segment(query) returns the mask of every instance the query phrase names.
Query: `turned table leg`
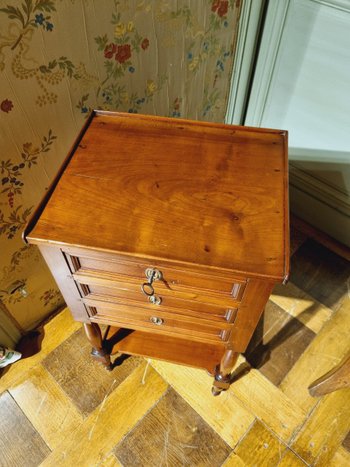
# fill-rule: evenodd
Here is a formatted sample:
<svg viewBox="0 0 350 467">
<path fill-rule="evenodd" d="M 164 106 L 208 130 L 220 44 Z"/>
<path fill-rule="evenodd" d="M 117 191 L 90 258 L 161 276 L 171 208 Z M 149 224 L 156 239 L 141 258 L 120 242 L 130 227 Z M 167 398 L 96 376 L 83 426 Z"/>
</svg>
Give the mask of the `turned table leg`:
<svg viewBox="0 0 350 467">
<path fill-rule="evenodd" d="M 212 394 L 215 396 L 219 395 L 221 392 L 226 390 L 230 387 L 231 377 L 231 373 L 237 361 L 239 354 L 231 349 L 227 349 L 224 354 L 218 367 L 216 372 L 212 389 Z"/>
<path fill-rule="evenodd" d="M 83 323 L 86 335 L 88 339 L 92 346 L 91 356 L 101 363 L 109 370 L 113 369 L 112 368 L 110 358 L 110 354 L 103 348 L 102 341 L 102 336 L 100 328 L 97 323 Z"/>
</svg>

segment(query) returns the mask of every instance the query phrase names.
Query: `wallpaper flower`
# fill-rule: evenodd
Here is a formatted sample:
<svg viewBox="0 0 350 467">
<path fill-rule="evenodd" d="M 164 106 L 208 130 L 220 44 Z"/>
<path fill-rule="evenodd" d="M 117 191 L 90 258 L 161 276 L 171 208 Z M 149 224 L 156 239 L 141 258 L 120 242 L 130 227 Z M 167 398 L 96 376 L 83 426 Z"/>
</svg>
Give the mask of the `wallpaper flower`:
<svg viewBox="0 0 350 467">
<path fill-rule="evenodd" d="M 41 320 L 63 301 L 51 276 L 36 248 L 24 245 L 21 239 L 21 230 L 51 181 L 89 113 L 94 108 L 223 122 L 225 113 L 240 10 L 240 0 L 119 0 L 20 0 L 0 0 L 0 131 L 1 147 L 0 174 L 0 248 L 1 254 L 0 277 L 0 296 L 19 328 L 28 329 Z M 16 284 L 22 284 L 29 295 L 19 293 Z"/>
</svg>

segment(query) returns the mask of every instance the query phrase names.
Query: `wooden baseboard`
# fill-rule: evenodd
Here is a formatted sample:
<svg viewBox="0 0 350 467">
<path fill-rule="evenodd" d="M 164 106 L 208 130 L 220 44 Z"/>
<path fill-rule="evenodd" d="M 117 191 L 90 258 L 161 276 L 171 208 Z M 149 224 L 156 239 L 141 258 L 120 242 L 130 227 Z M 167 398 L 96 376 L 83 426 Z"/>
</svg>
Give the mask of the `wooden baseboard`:
<svg viewBox="0 0 350 467">
<path fill-rule="evenodd" d="M 325 233 L 319 230 L 303 220 L 291 213 L 291 225 L 295 228 L 303 233 L 309 237 L 312 238 L 332 251 L 350 262 L 350 248 L 343 244 L 339 242 Z"/>
</svg>

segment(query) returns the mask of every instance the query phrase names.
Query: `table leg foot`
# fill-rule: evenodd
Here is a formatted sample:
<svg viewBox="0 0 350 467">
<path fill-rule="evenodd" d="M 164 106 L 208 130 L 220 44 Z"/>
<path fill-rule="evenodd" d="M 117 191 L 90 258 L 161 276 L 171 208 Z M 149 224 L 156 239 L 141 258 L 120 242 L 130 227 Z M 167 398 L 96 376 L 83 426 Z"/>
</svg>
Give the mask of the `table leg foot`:
<svg viewBox="0 0 350 467">
<path fill-rule="evenodd" d="M 92 346 L 91 356 L 96 360 L 103 364 L 106 369 L 110 371 L 113 369 L 110 358 L 110 354 L 107 350 L 103 348 L 103 344 L 101 331 L 99 326 L 95 323 L 84 323 L 84 329 L 87 337 L 89 341 Z"/>
<path fill-rule="evenodd" d="M 217 396 L 221 394 L 222 390 L 221 390 L 218 388 L 214 386 L 213 386 L 211 390 L 213 396 Z"/>
<path fill-rule="evenodd" d="M 229 389 L 231 382 L 231 373 L 237 361 L 239 354 L 230 349 L 227 349 L 224 354 L 220 363 L 220 364 L 217 368 L 214 379 L 212 390 L 212 394 L 215 396 L 219 395 L 223 391 L 225 391 Z"/>
</svg>

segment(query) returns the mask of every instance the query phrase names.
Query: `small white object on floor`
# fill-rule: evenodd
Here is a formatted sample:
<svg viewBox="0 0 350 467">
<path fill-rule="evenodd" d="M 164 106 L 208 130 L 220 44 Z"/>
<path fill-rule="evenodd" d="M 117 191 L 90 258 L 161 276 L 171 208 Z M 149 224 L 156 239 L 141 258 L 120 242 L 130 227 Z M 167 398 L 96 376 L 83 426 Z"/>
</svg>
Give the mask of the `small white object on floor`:
<svg viewBox="0 0 350 467">
<path fill-rule="evenodd" d="M 15 362 L 20 359 L 22 355 L 21 353 L 7 348 L 0 345 L 0 368 L 2 368 L 6 366 Z"/>
</svg>

